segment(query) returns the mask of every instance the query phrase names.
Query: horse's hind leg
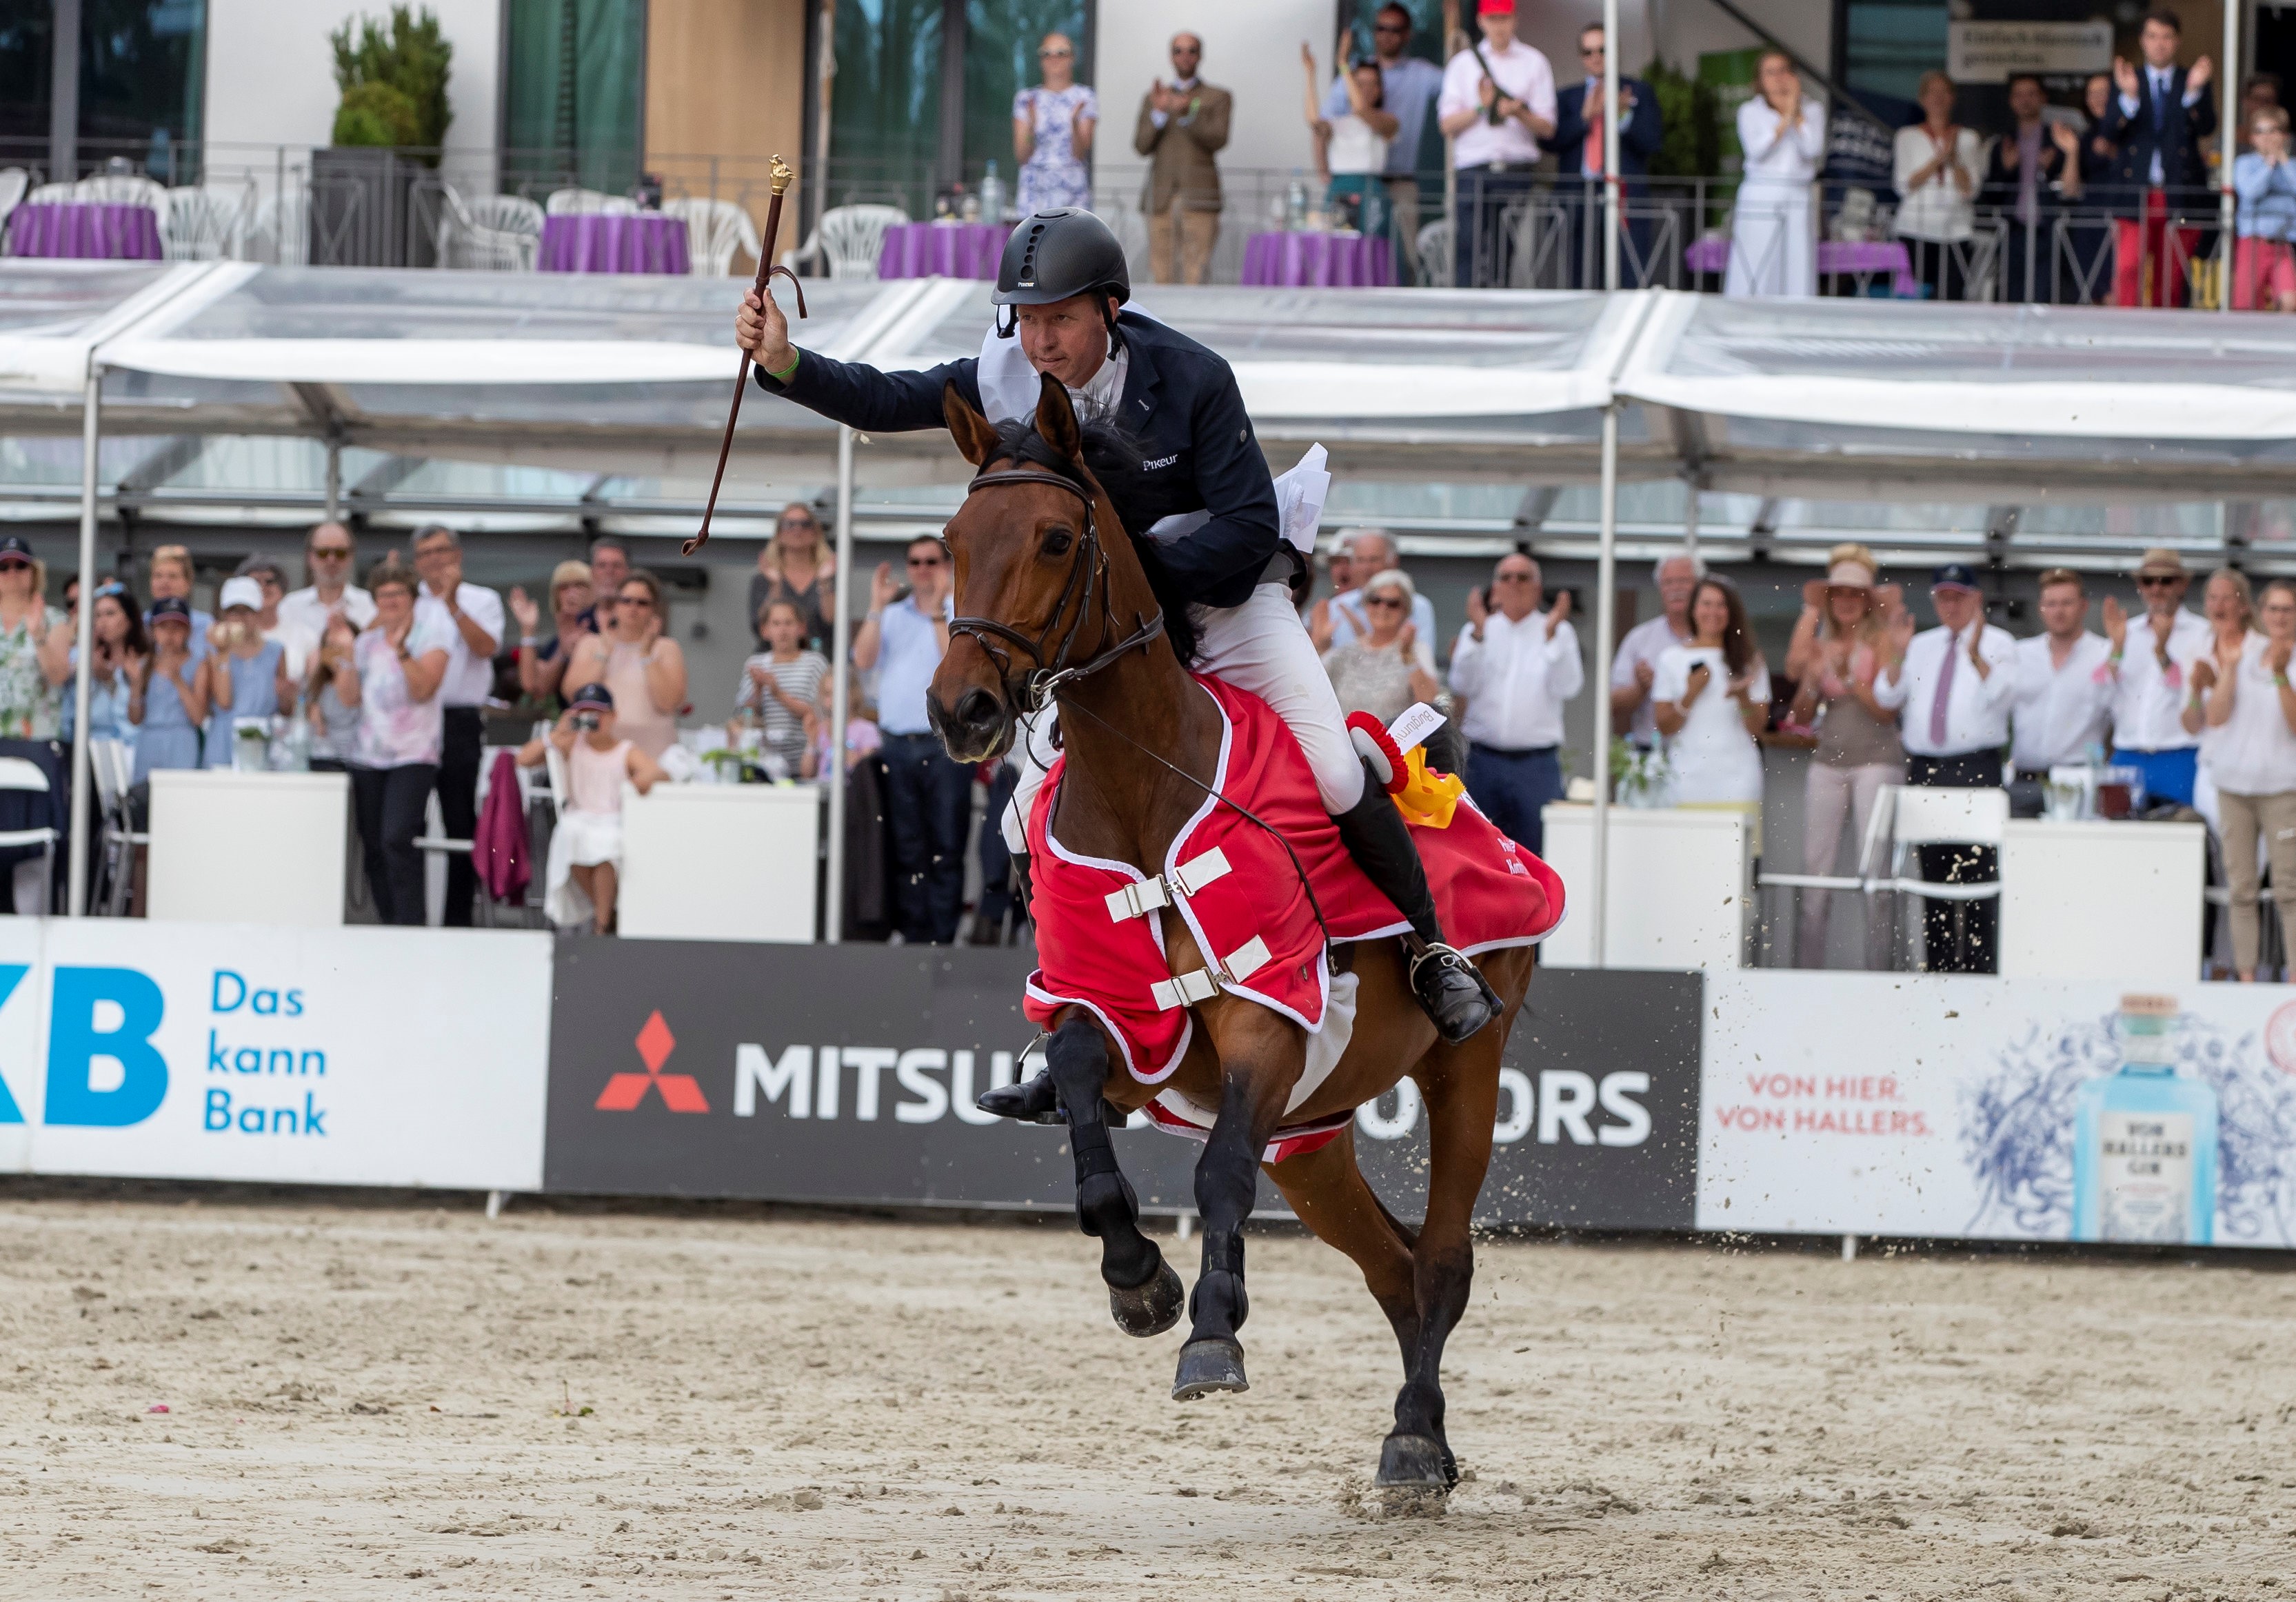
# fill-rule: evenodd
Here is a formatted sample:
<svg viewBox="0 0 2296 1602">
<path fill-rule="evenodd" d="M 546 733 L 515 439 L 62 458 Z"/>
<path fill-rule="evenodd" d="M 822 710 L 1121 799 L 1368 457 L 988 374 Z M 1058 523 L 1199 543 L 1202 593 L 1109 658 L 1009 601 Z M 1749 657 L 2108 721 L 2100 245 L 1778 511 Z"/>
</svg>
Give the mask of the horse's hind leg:
<svg viewBox="0 0 2296 1602">
<path fill-rule="evenodd" d="M 1439 1372 L 1445 1343 L 1467 1306 L 1473 1273 L 1471 1228 L 1473 1208 L 1487 1171 L 1496 1106 L 1498 1058 L 1505 1031 L 1490 1028 L 1456 1047 L 1436 1046 L 1414 1070 L 1429 1111 L 1431 1150 L 1428 1210 L 1413 1252 L 1414 1300 L 1418 1317 L 1416 1340 L 1405 1352 L 1406 1378 L 1395 1405 L 1396 1425 L 1383 1444 L 1377 1483 L 1384 1487 L 1447 1491 L 1456 1479 L 1456 1464 L 1446 1438 Z"/>
<path fill-rule="evenodd" d="M 1139 1230 L 1136 1195 L 1119 1168 L 1106 1121 L 1103 1091 L 1108 1067 L 1108 1049 L 1099 1028 L 1080 1012 L 1064 1021 L 1046 1047 L 1046 1061 L 1070 1130 L 1076 1171 L 1078 1219 L 1081 1231 L 1103 1242 L 1102 1274 L 1110 1292 L 1111 1316 L 1125 1333 L 1142 1337 L 1160 1334 L 1178 1322 L 1185 1287 L 1157 1246 Z"/>
</svg>

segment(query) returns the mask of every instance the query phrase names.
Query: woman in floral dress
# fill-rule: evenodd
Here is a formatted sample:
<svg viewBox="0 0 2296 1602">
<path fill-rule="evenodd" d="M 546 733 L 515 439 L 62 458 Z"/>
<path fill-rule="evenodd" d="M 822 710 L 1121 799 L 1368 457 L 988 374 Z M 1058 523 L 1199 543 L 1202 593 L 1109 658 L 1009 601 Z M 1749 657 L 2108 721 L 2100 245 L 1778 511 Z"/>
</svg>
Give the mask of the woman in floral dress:
<svg viewBox="0 0 2296 1602">
<path fill-rule="evenodd" d="M 1075 50 L 1068 36 L 1056 32 L 1046 35 L 1038 53 L 1043 86 L 1018 91 L 1013 101 L 1014 149 L 1020 166 L 1016 207 L 1023 217 L 1042 209 L 1090 205 L 1090 179 L 1086 163 L 1099 114 L 1094 89 L 1074 82 Z"/>
<path fill-rule="evenodd" d="M 27 543 L 19 536 L 0 538 L 0 739 L 54 740 L 62 733 L 62 685 L 71 675 L 72 636 L 64 612 L 45 603 L 40 571 Z"/>
</svg>

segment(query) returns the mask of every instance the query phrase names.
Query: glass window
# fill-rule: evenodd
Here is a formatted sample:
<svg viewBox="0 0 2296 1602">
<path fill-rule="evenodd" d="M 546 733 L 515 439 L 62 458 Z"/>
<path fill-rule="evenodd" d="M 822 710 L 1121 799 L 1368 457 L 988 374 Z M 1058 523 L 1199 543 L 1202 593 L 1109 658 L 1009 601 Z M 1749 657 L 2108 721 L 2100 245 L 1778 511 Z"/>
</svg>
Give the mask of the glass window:
<svg viewBox="0 0 2296 1602">
<path fill-rule="evenodd" d="M 1866 91 L 1912 103 L 1922 75 L 1944 67 L 1948 55 L 1948 9 L 1947 0 L 1850 0 L 1844 9 L 1842 58 L 1846 86 L 1853 92 Z"/>
<path fill-rule="evenodd" d="M 1079 0 L 968 0 L 965 62 L 965 129 L 963 180 L 969 187 L 978 184 L 988 160 L 996 160 L 1008 196 L 1014 194 L 1014 161 L 1012 105 L 1017 91 L 1042 81 L 1036 53 L 1046 33 L 1064 33 L 1075 46 L 1076 82 L 1089 85 L 1092 56 L 1089 7 Z M 1103 107 L 1103 127 L 1109 109 Z"/>
<path fill-rule="evenodd" d="M 165 184 L 196 182 L 193 152 L 201 135 L 207 0 L 83 0 L 78 82 L 78 160 L 84 170 L 119 157 Z M 51 160 L 53 8 L 48 0 L 0 0 L 0 161 L 46 168 Z"/>
<path fill-rule="evenodd" d="M 53 11 L 50 0 L 8 0 L 0 5 L 0 160 L 9 164 L 45 164 L 50 130 Z"/>
<path fill-rule="evenodd" d="M 914 217 L 930 215 L 929 193 L 920 187 L 917 176 L 936 167 L 941 102 L 942 0 L 848 0 L 836 7 L 834 45 L 836 72 L 832 89 L 832 146 L 836 166 L 829 203 L 883 202 L 900 205 Z"/>
<path fill-rule="evenodd" d="M 641 149 L 640 116 L 645 14 L 644 0 L 508 0 L 504 168 L 505 187 L 536 195 L 566 185 L 619 194 L 636 182 Z"/>
</svg>

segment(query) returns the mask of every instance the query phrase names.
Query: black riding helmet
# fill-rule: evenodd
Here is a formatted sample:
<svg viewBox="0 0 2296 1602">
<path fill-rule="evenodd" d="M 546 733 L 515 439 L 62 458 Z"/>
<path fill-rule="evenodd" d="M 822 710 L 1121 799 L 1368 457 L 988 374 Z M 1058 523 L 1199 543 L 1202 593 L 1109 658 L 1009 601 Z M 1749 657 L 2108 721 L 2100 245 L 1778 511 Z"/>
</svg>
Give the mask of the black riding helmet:
<svg viewBox="0 0 2296 1602">
<path fill-rule="evenodd" d="M 1086 293 L 1112 294 L 1119 305 L 1130 298 L 1129 271 L 1124 251 L 1107 225 L 1091 212 L 1078 209 L 1058 209 L 1033 213 L 1015 226 L 1004 246 L 992 301 L 1001 307 L 1050 304 Z M 1004 313 L 998 318 L 998 334 L 1009 338 L 1017 325 L 1017 313 Z"/>
</svg>

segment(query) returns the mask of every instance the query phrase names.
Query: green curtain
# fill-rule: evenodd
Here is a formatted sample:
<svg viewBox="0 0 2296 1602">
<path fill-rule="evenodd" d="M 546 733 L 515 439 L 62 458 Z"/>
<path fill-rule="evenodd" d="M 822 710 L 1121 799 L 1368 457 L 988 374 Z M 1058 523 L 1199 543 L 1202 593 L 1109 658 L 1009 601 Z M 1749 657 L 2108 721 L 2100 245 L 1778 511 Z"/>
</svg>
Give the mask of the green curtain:
<svg viewBox="0 0 2296 1602">
<path fill-rule="evenodd" d="M 509 0 L 504 167 L 505 187 L 534 194 L 570 185 L 620 194 L 636 184 L 643 155 L 640 115 L 644 43 L 644 0 Z"/>
<path fill-rule="evenodd" d="M 833 42 L 837 71 L 832 88 L 832 204 L 879 201 L 902 205 L 913 216 L 927 215 L 940 111 L 941 0 L 839 0 Z"/>
<path fill-rule="evenodd" d="M 1036 53 L 1045 34 L 1056 31 L 1066 34 L 1076 46 L 1077 82 L 1092 83 L 1091 11 L 1083 0 L 968 0 L 965 62 L 965 108 L 963 179 L 969 186 L 977 185 L 988 160 L 996 160 L 1009 197 L 1015 185 L 1012 106 L 1016 92 L 1041 81 Z M 1111 111 L 1102 107 L 1103 127 Z M 1129 117 L 1117 119 L 1128 131 Z M 1102 149 L 1096 134 L 1094 155 Z"/>
</svg>

